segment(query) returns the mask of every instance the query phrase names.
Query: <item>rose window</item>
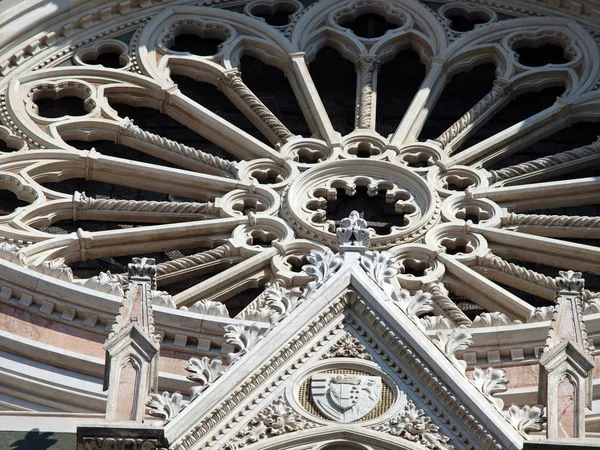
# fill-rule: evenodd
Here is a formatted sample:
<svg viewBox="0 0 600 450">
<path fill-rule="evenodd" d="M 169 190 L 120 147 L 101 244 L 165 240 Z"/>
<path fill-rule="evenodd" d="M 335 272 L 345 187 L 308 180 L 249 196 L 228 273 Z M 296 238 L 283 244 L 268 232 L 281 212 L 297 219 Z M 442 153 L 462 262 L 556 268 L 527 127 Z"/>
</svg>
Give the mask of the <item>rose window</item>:
<svg viewBox="0 0 600 450">
<path fill-rule="evenodd" d="M 583 271 L 586 282 L 586 314 L 600 313 L 600 208 L 598 113 L 599 50 L 590 31 L 568 18 L 518 17 L 514 11 L 497 12 L 487 7 L 449 4 L 434 10 L 417 2 L 317 2 L 309 6 L 290 0 L 278 3 L 250 2 L 247 7 L 208 7 L 177 3 L 162 12 L 135 7 L 136 18 L 106 31 L 57 35 L 54 42 L 1 63 L 0 162 L 0 257 L 17 266 L 10 270 L 27 271 L 73 291 L 58 302 L 27 294 L 25 285 L 1 291 L 0 301 L 101 335 L 114 316 L 114 303 L 131 257 L 153 257 L 157 263 L 157 304 L 165 310 L 158 323 L 165 347 L 190 352 L 214 351 L 215 342 L 181 324 L 204 313 L 232 321 L 263 320 L 253 315 L 265 286 L 277 280 L 289 288 L 306 285 L 311 279 L 301 268 L 311 250 L 338 247 L 335 229 L 355 209 L 372 230 L 371 249 L 390 251 L 399 270 L 396 280 L 406 289 L 432 292 L 440 322 L 429 321 L 429 327 L 516 325 L 545 320 L 554 301 L 553 279 L 561 269 Z M 534 358 L 534 342 L 530 342 L 524 357 Z"/>
</svg>

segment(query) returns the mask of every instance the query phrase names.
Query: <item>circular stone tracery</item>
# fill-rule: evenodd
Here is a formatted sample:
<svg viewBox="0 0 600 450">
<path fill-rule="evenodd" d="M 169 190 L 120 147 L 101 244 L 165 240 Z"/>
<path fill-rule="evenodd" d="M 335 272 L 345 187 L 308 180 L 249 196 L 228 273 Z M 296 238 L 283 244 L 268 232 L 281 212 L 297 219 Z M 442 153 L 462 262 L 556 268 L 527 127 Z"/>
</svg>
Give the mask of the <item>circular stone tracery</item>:
<svg viewBox="0 0 600 450">
<path fill-rule="evenodd" d="M 375 232 L 371 240 L 371 245 L 375 248 L 386 248 L 399 243 L 416 241 L 438 222 L 440 217 L 440 198 L 424 179 L 410 169 L 389 162 L 373 160 L 339 160 L 322 164 L 310 169 L 292 182 L 284 195 L 282 206 L 282 214 L 294 227 L 297 233 L 305 238 L 314 239 L 333 247 L 337 247 L 338 241 L 334 231 L 339 221 L 348 208 L 357 210 Z M 369 196 L 372 201 L 366 201 Z"/>
</svg>

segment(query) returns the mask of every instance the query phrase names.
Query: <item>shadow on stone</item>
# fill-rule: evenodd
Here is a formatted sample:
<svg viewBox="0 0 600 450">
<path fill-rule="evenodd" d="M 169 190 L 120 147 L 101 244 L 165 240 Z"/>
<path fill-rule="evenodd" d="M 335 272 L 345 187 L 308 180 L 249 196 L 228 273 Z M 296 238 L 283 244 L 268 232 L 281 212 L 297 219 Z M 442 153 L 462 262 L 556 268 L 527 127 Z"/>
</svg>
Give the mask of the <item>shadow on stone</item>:
<svg viewBox="0 0 600 450">
<path fill-rule="evenodd" d="M 58 441 L 55 439 L 51 439 L 54 433 L 50 432 L 40 432 L 38 428 L 28 431 L 24 438 L 13 442 L 10 447 L 10 449 L 17 450 L 46 450 L 53 446 Z"/>
</svg>

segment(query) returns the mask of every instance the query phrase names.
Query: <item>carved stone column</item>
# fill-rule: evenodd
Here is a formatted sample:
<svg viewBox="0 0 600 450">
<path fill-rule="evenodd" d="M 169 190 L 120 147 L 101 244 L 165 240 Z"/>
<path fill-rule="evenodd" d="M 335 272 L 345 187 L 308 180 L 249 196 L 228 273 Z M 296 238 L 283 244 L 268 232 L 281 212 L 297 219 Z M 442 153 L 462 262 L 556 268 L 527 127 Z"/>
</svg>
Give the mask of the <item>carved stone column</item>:
<svg viewBox="0 0 600 450">
<path fill-rule="evenodd" d="M 592 382 L 591 372 L 594 366 L 593 359 L 589 349 L 582 311 L 584 281 L 579 273 L 561 271 L 560 276 L 556 279 L 557 303 L 544 351 L 540 359 L 540 376 L 539 389 L 540 403 L 547 405 L 547 435 L 548 439 L 565 438 L 583 438 L 585 434 L 585 407 L 591 408 L 592 394 L 591 388 Z"/>
<path fill-rule="evenodd" d="M 111 332 L 108 337 L 105 344 L 106 355 L 104 389 L 108 391 L 106 421 L 128 421 L 143 422 L 147 397 L 150 390 L 155 391 L 157 387 L 158 375 L 158 354 L 160 347 L 159 337 L 155 333 L 152 309 L 152 290 L 156 288 L 156 267 L 154 259 L 134 258 L 129 267 L 129 284 Z"/>
<path fill-rule="evenodd" d="M 362 57 L 358 64 L 358 86 L 356 112 L 356 127 L 361 128 L 374 129 L 375 125 L 376 99 L 375 90 L 376 71 L 378 70 L 378 61 L 372 57 Z"/>
<path fill-rule="evenodd" d="M 286 141 L 294 135 L 287 128 L 262 102 L 244 83 L 238 70 L 234 69 L 225 72 L 220 76 L 218 86 L 219 90 L 224 91 L 230 90 L 230 94 L 233 93 L 237 98 L 243 102 L 252 113 L 255 119 L 257 119 L 264 125 L 282 141 Z M 248 117 L 252 120 L 253 117 Z"/>
</svg>

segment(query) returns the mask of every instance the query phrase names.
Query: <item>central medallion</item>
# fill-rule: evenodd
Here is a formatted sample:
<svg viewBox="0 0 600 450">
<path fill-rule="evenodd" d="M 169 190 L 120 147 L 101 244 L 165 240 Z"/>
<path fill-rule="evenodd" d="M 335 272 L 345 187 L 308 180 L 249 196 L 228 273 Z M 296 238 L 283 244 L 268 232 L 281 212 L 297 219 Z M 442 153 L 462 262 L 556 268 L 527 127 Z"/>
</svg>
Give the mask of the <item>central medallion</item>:
<svg viewBox="0 0 600 450">
<path fill-rule="evenodd" d="M 324 163 L 309 169 L 292 182 L 284 195 L 282 212 L 285 218 L 292 223 L 298 234 L 306 238 L 318 240 L 332 247 L 337 247 L 337 239 L 334 232 L 342 218 L 347 217 L 350 211 L 356 210 L 374 232 L 370 242 L 374 248 L 388 248 L 397 244 L 419 240 L 440 219 L 440 199 L 438 195 L 422 177 L 408 168 L 385 161 L 355 158 Z"/>
<path fill-rule="evenodd" d="M 324 415 L 332 419 L 342 422 L 351 422 L 359 419 L 370 413 L 380 400 L 382 382 L 380 377 L 374 376 L 365 376 L 349 374 L 317 374 L 312 377 L 311 394 L 315 404 Z"/>
</svg>

